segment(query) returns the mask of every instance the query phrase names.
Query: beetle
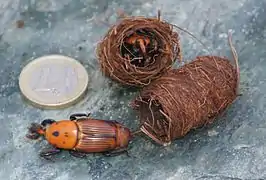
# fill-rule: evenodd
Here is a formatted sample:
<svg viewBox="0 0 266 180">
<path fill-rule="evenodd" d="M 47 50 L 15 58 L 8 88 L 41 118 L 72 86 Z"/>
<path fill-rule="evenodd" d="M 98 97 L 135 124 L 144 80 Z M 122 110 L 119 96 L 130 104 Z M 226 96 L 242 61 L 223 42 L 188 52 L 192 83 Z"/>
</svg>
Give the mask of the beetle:
<svg viewBox="0 0 266 180">
<path fill-rule="evenodd" d="M 52 148 L 47 150 L 43 150 L 40 154 L 41 157 L 48 158 L 48 157 L 59 153 L 63 150 L 68 150 L 70 154 L 76 157 L 85 157 L 87 153 L 102 153 L 107 156 L 111 156 L 120 154 L 126 152 L 127 154 L 127 149 L 128 145 L 132 138 L 132 134 L 130 130 L 116 121 L 95 119 L 89 117 L 90 113 L 87 114 L 83 113 L 78 113 L 70 115 L 69 120 L 62 120 L 56 121 L 53 119 L 44 119 L 40 124 L 36 123 L 32 123 L 29 128 L 29 132 L 26 136 L 30 139 L 37 139 L 42 136 L 47 140 L 50 145 L 52 145 Z"/>
<path fill-rule="evenodd" d="M 150 43 L 150 39 L 148 37 L 139 35 L 135 33 L 134 34 L 128 37 L 125 41 L 127 43 L 140 48 L 143 54 L 146 54 L 146 48 Z"/>
</svg>

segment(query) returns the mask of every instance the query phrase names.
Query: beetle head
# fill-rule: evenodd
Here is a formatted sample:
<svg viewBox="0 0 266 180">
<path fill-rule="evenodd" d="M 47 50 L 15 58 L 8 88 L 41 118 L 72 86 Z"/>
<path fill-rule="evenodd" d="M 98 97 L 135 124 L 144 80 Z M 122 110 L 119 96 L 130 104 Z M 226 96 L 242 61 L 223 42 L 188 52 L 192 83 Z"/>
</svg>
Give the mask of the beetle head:
<svg viewBox="0 0 266 180">
<path fill-rule="evenodd" d="M 51 119 L 44 119 L 41 123 L 41 124 L 36 123 L 32 123 L 30 127 L 28 128 L 29 132 L 28 133 L 26 136 L 27 138 L 32 139 L 37 139 L 41 136 L 45 134 L 46 126 L 51 124 L 55 122 L 55 120 Z"/>
<path fill-rule="evenodd" d="M 37 139 L 42 135 L 43 135 L 45 130 L 44 129 L 40 124 L 36 123 L 32 123 L 30 127 L 28 129 L 28 134 L 26 136 L 27 138 L 32 139 Z"/>
</svg>

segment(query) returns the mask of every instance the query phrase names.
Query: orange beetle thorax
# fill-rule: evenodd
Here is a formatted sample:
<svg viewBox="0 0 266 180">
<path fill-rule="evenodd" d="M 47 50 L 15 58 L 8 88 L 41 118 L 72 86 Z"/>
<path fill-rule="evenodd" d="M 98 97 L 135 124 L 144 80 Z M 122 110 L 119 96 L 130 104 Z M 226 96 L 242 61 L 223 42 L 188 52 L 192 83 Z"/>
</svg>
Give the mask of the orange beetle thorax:
<svg viewBox="0 0 266 180">
<path fill-rule="evenodd" d="M 52 145 L 58 148 L 69 149 L 70 149 L 74 148 L 78 140 L 78 131 L 76 123 L 73 121 L 66 120 L 62 120 L 54 123 L 47 127 L 47 128 L 45 131 L 45 137 L 48 142 Z"/>
</svg>

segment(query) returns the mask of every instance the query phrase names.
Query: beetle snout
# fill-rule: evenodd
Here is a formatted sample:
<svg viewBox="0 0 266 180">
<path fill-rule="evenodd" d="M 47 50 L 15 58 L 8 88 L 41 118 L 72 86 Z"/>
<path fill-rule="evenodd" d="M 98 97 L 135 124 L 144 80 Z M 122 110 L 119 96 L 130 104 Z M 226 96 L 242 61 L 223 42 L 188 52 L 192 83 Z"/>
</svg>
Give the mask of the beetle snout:
<svg viewBox="0 0 266 180">
<path fill-rule="evenodd" d="M 26 135 L 27 138 L 32 139 L 37 139 L 42 135 L 44 134 L 44 130 L 40 124 L 36 123 L 32 123 L 30 126 L 29 128 L 28 126 L 28 133 Z"/>
</svg>

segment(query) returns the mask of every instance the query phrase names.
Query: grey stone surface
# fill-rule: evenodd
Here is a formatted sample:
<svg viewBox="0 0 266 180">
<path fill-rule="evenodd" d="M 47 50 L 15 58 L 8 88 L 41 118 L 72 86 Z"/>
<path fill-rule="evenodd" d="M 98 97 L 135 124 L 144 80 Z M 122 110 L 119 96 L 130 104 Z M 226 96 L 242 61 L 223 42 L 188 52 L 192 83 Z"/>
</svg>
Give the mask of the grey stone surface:
<svg viewBox="0 0 266 180">
<path fill-rule="evenodd" d="M 0 73 L 0 122 L 0 180 L 8 180 L 59 180 L 118 179 L 127 180 L 132 179 L 141 180 L 145 179 L 160 180 L 253 180 L 266 179 L 266 116 L 265 112 L 266 106 L 265 84 L 266 78 L 266 32 L 265 28 L 266 20 L 266 0 L 204 0 L 182 0 L 178 1 L 168 0 L 141 1 L 119 0 L 110 1 L 106 0 L 0 0 Z M 217 55 L 225 55 L 231 57 L 226 35 L 229 30 L 233 31 L 233 40 L 239 55 L 241 74 L 241 91 L 243 95 L 228 109 L 227 113 L 210 126 L 190 133 L 184 138 L 176 141 L 168 147 L 162 147 L 155 144 L 149 139 L 145 137 L 138 137 L 131 143 L 129 152 L 134 157 L 130 158 L 124 155 L 109 158 L 94 154 L 90 155 L 87 159 L 77 159 L 64 152 L 56 157 L 56 163 L 48 162 L 39 158 L 37 153 L 48 145 L 44 142 L 36 143 L 25 139 L 26 127 L 32 122 L 39 122 L 44 118 L 50 117 L 57 119 L 67 118 L 73 112 L 91 112 L 93 117 L 116 120 L 133 129 L 137 128 L 138 120 L 134 111 L 129 108 L 128 104 L 137 92 L 133 90 L 125 90 L 101 75 L 94 51 L 97 43 L 108 29 L 107 25 L 98 21 L 106 19 L 111 25 L 116 19 L 116 8 L 121 8 L 131 15 L 156 16 L 157 11 L 160 7 L 164 19 L 187 29 L 201 39 Z M 18 86 L 18 76 L 23 67 L 34 58 L 44 55 L 56 53 L 71 56 L 83 63 L 92 78 L 88 94 L 83 101 L 67 109 L 50 111 L 37 109 L 22 101 Z M 184 57 L 187 61 L 201 54 L 209 54 L 200 44 L 185 33 L 181 33 Z M 20 19 L 25 20 L 25 27 L 21 29 L 16 29 L 15 22 Z"/>
</svg>

